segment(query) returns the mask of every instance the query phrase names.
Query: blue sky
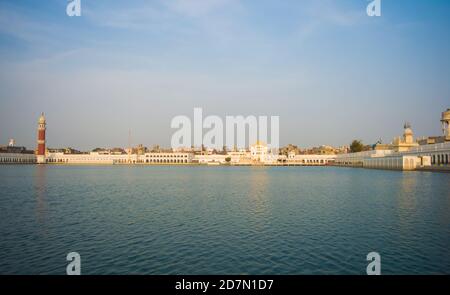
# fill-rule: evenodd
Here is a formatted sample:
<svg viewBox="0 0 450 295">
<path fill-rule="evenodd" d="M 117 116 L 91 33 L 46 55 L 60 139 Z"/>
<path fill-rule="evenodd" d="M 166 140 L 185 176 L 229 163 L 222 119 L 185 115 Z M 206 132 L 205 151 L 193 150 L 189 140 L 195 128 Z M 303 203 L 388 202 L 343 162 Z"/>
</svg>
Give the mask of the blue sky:
<svg viewBox="0 0 450 295">
<path fill-rule="evenodd" d="M 304 147 L 324 144 L 337 145 L 347 144 L 355 137 L 372 144 L 380 138 L 387 142 L 401 133 L 404 121 L 410 121 L 417 136 L 441 134 L 439 118 L 441 112 L 450 106 L 450 1 L 400 0 L 382 0 L 382 17 L 371 18 L 366 15 L 367 0 L 295 0 L 291 1 L 247 0 L 140 0 L 124 1 L 102 0 L 82 0 L 82 17 L 67 17 L 65 0 L 22 0 L 12 1 L 0 0 L 0 142 L 5 145 L 9 138 L 15 138 L 18 144 L 33 148 L 35 144 L 37 117 L 44 110 L 48 121 L 48 145 L 52 147 L 69 146 L 87 150 L 99 146 L 127 146 L 129 128 L 134 143 L 169 145 L 171 136 L 170 121 L 176 115 L 192 115 L 194 107 L 202 107 L 205 115 L 280 115 L 280 144 L 292 143 Z"/>
</svg>

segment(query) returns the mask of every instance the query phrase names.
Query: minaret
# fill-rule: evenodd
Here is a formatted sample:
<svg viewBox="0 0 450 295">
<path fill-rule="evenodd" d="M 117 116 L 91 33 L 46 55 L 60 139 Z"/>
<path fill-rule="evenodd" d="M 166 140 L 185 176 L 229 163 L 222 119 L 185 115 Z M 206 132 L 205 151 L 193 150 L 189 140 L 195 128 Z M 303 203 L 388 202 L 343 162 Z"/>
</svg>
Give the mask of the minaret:
<svg viewBox="0 0 450 295">
<path fill-rule="evenodd" d="M 46 163 L 45 153 L 46 149 L 45 133 L 46 131 L 46 121 L 44 115 L 44 113 L 42 113 L 39 119 L 38 124 L 38 132 L 37 149 L 36 153 L 37 157 L 37 162 L 38 164 L 42 164 Z"/>
<path fill-rule="evenodd" d="M 404 139 L 404 143 L 408 144 L 412 144 L 414 141 L 413 136 L 413 132 L 411 128 L 411 126 L 409 122 L 406 122 L 404 126 L 404 136 L 403 134 Z"/>
<path fill-rule="evenodd" d="M 450 141 L 450 108 L 443 112 L 442 115 L 441 119 L 442 125 L 442 127 L 444 135 L 444 140 L 446 141 Z"/>
</svg>

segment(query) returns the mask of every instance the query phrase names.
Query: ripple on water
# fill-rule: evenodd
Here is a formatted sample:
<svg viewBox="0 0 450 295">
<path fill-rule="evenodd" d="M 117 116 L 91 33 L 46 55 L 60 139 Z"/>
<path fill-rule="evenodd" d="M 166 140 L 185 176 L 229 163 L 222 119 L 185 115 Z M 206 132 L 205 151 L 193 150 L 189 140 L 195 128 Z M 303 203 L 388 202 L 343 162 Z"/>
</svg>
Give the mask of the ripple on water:
<svg viewBox="0 0 450 295">
<path fill-rule="evenodd" d="M 367 265 L 366 254 L 375 250 L 382 255 L 382 272 L 391 274 L 450 273 L 450 183 L 448 174 L 403 173 L 398 172 L 325 167 L 311 168 L 292 167 L 288 168 L 256 169 L 249 167 L 102 167 L 88 167 L 50 166 L 38 171 L 32 166 L 0 166 L 0 179 L 8 179 L 0 183 L 0 274 L 64 274 L 67 252 L 78 251 L 82 258 L 82 272 L 88 274 L 363 274 Z"/>
</svg>

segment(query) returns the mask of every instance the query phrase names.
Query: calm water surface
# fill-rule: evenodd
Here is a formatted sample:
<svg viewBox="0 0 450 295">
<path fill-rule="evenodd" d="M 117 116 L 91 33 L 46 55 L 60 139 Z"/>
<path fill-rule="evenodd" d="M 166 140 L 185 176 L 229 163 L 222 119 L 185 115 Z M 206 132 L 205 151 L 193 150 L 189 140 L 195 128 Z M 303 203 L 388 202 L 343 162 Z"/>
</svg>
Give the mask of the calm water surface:
<svg viewBox="0 0 450 295">
<path fill-rule="evenodd" d="M 450 274 L 450 174 L 384 171 L 325 167 L 282 167 L 262 168 L 240 167 L 202 167 L 40 166 L 0 166 L 0 274 L 65 274 L 67 252 L 80 252 L 83 274 L 365 274 L 367 254 L 372 251 L 380 252 L 382 259 L 382 274 Z"/>
</svg>

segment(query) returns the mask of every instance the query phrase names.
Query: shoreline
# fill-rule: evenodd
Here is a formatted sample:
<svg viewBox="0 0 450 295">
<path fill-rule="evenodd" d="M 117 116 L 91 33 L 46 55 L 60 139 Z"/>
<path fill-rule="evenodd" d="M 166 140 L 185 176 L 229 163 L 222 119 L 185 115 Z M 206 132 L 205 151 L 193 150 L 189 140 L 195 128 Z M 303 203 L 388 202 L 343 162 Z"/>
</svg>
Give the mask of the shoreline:
<svg viewBox="0 0 450 295">
<path fill-rule="evenodd" d="M 125 167 L 123 166 L 132 167 L 212 167 L 244 167 L 263 168 L 267 167 L 271 168 L 276 167 L 330 167 L 345 168 L 356 169 L 379 170 L 389 171 L 408 172 L 423 172 L 446 173 L 450 173 L 450 167 L 444 167 L 446 166 L 438 167 L 433 166 L 425 167 L 418 167 L 413 170 L 392 169 L 372 168 L 357 166 L 329 165 L 315 165 L 293 164 L 211 164 L 189 163 L 168 163 L 164 164 L 158 163 L 128 163 L 124 164 L 96 163 L 48 163 L 44 164 L 32 163 L 1 163 L 0 166 L 72 166 L 108 166 Z"/>
</svg>

